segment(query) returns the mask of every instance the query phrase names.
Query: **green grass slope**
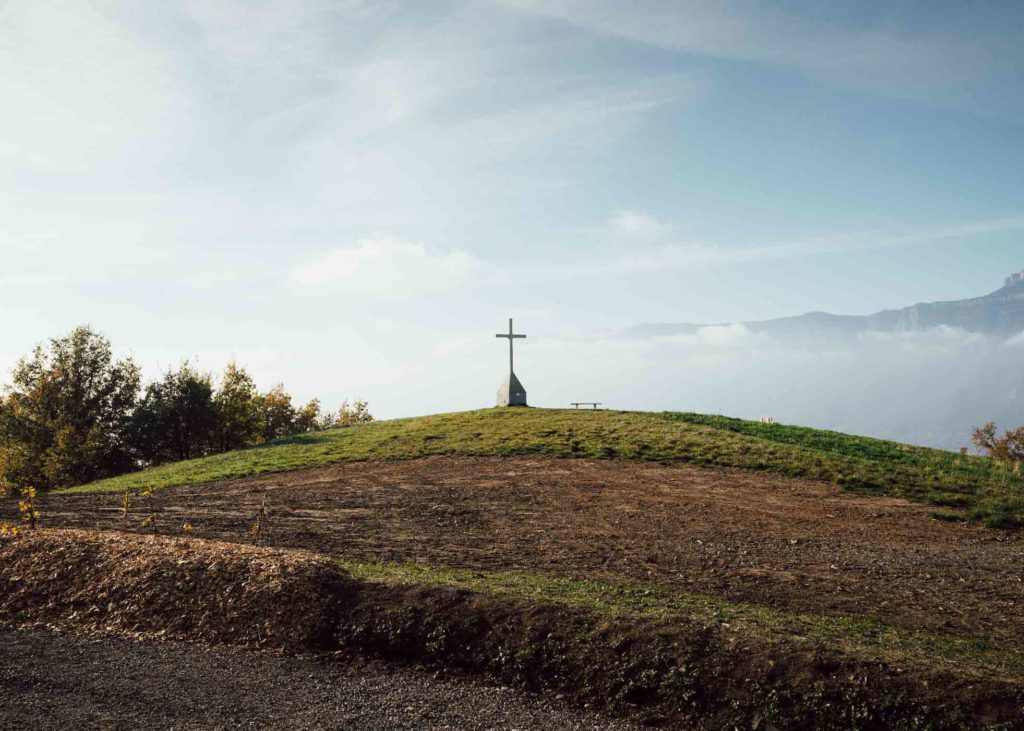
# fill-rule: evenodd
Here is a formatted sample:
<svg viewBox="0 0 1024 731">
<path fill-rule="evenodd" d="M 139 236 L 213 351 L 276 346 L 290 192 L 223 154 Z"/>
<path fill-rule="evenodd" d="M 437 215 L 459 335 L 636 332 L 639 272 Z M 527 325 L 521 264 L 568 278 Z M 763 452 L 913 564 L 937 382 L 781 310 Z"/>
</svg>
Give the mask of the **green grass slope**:
<svg viewBox="0 0 1024 731">
<path fill-rule="evenodd" d="M 695 414 L 533 409 L 489 409 L 483 410 L 377 422 L 292 437 L 253 448 L 172 464 L 64 490 L 70 493 L 119 492 L 148 485 L 158 489 L 361 460 L 401 460 L 433 455 L 548 455 L 553 457 L 670 461 L 761 470 L 828 481 L 857 492 L 900 497 L 957 510 L 937 513 L 937 517 L 976 520 L 998 527 L 1024 527 L 1024 479 L 990 459 L 819 430 Z"/>
<path fill-rule="evenodd" d="M 402 564 L 383 562 L 352 562 L 338 559 L 337 563 L 348 575 L 363 581 L 398 583 L 413 586 L 447 588 L 478 593 L 650 617 L 685 616 L 709 626 L 720 625 L 756 636 L 800 637 L 847 650 L 871 661 L 895 660 L 922 668 L 946 667 L 980 674 L 993 672 L 1005 678 L 1024 679 L 1024 646 L 998 644 L 982 637 L 902 628 L 872 619 L 787 612 L 756 604 L 727 601 L 717 597 L 677 591 L 645 583 L 616 583 L 509 571 L 486 572 L 423 564 Z"/>
</svg>

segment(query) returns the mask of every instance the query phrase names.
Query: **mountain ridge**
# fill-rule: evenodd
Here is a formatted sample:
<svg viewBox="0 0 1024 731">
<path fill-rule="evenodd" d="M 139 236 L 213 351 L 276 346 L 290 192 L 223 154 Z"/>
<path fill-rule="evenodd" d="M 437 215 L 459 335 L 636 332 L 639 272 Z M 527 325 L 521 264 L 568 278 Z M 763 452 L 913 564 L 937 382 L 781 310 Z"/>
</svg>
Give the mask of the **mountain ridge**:
<svg viewBox="0 0 1024 731">
<path fill-rule="evenodd" d="M 1009 335 L 1024 331 L 1024 272 L 1009 276 L 1003 287 L 988 294 L 968 299 L 920 303 L 897 309 L 884 310 L 868 315 L 842 315 L 816 311 L 799 315 L 767 320 L 726 323 L 648 323 L 635 326 L 626 331 L 627 337 L 655 337 L 695 333 L 705 327 L 741 325 L 753 332 L 780 335 L 814 335 L 837 334 L 851 335 L 863 332 L 919 332 L 938 327 L 950 327 L 986 334 Z"/>
</svg>

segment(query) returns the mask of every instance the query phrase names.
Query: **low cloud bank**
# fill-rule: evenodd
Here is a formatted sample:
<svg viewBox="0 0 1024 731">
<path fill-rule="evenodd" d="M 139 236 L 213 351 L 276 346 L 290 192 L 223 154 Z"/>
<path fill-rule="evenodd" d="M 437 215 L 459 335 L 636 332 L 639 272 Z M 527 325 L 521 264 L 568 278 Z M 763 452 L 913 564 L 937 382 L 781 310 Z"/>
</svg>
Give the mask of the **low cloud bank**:
<svg viewBox="0 0 1024 731">
<path fill-rule="evenodd" d="M 600 399 L 613 408 L 698 411 L 750 418 L 772 416 L 776 421 L 813 426 L 951 449 L 969 445 L 971 427 L 994 419 L 1005 427 L 1024 425 L 1024 334 L 1001 338 L 944 327 L 921 332 L 897 333 L 872 332 L 827 338 L 783 337 L 753 332 L 742 325 L 700 327 L 687 334 L 630 339 L 575 340 L 570 344 L 572 361 L 582 364 L 579 377 L 556 371 L 549 364 L 564 362 L 566 342 L 542 341 L 530 356 L 530 362 L 545 362 L 552 387 L 534 391 L 545 401 L 572 392 L 572 399 Z"/>
</svg>

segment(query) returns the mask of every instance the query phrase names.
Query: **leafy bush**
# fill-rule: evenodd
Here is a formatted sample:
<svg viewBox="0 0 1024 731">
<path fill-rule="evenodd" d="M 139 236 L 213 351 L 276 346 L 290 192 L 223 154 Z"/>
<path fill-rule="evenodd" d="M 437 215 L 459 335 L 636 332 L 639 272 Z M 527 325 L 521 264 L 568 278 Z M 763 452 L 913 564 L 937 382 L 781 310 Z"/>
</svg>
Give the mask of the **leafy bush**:
<svg viewBox="0 0 1024 731">
<path fill-rule="evenodd" d="M 211 374 L 198 371 L 187 362 L 146 386 L 142 393 L 139 369 L 131 359 L 114 360 L 109 340 L 85 326 L 35 349 L 32 355 L 19 361 L 13 373 L 13 381 L 0 396 L 0 492 L 29 483 L 45 488 L 73 486 L 153 466 L 254 446 L 291 435 L 373 420 L 365 401 L 345 402 L 338 413 L 322 412 L 319 399 L 297 408 L 281 383 L 261 395 L 249 373 L 234 363 L 228 365 L 218 385 Z"/>
<path fill-rule="evenodd" d="M 369 411 L 367 402 L 362 400 L 355 400 L 351 403 L 346 399 L 339 409 L 336 425 L 343 426 L 359 423 L 371 422 L 375 419 Z"/>
<path fill-rule="evenodd" d="M 972 431 L 972 441 L 979 450 L 984 450 L 994 459 L 1020 464 L 1024 459 L 1024 427 L 1006 431 L 1002 437 L 997 436 L 997 427 L 994 422 L 990 422 L 981 427 L 975 427 Z"/>
</svg>

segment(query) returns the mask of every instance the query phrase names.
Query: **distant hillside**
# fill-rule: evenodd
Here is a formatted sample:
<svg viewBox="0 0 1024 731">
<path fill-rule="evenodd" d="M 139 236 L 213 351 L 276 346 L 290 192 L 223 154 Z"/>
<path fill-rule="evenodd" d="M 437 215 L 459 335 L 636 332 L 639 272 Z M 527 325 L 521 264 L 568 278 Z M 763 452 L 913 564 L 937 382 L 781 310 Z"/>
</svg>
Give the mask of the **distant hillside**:
<svg viewBox="0 0 1024 731">
<path fill-rule="evenodd" d="M 917 304 L 896 310 L 887 310 L 866 316 L 853 316 L 814 312 L 792 317 L 741 323 L 754 332 L 779 335 L 810 335 L 853 334 L 869 331 L 894 332 L 912 332 L 943 326 L 960 328 L 972 332 L 1000 335 L 1007 335 L 1024 331 L 1024 279 L 1020 273 L 1010 276 L 1003 287 L 992 293 L 971 299 Z M 628 337 L 649 337 L 693 333 L 705 325 L 690 323 L 653 323 L 636 326 L 625 332 Z"/>
</svg>

